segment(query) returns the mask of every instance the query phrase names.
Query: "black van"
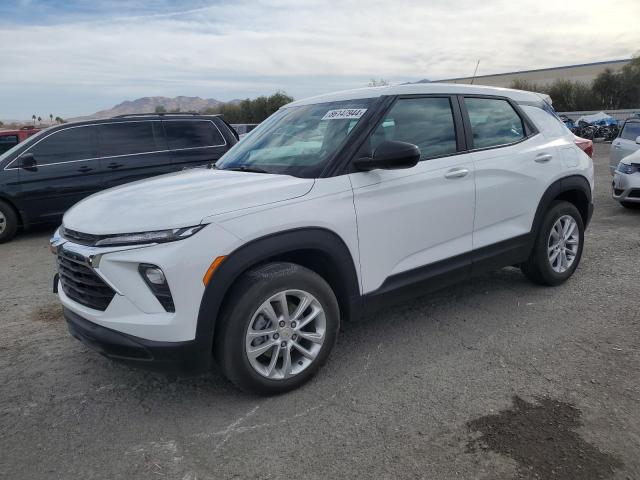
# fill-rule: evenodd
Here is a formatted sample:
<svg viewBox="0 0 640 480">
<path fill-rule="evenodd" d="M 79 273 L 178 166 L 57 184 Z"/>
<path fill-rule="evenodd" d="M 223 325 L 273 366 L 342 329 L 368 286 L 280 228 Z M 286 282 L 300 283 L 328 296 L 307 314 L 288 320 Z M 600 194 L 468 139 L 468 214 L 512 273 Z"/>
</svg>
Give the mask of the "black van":
<svg viewBox="0 0 640 480">
<path fill-rule="evenodd" d="M 78 122 L 52 127 L 39 132 L 0 156 L 0 243 L 10 240 L 20 225 L 26 228 L 34 224 L 57 221 L 67 209 L 83 198 L 100 190 L 152 176 L 215 162 L 238 141 L 238 134 L 219 116 L 180 114 L 151 114 L 147 115 L 127 115 L 109 119 Z"/>
</svg>

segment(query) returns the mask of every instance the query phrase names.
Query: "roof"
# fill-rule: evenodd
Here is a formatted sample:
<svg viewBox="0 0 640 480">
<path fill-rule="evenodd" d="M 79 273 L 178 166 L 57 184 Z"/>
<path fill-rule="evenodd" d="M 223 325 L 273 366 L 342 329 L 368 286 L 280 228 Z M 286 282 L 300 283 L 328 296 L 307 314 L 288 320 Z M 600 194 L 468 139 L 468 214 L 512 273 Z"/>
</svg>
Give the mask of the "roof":
<svg viewBox="0 0 640 480">
<path fill-rule="evenodd" d="M 316 96 L 300 100 L 287 104 L 283 108 L 295 106 L 341 101 L 356 99 L 375 98 L 385 95 L 438 94 L 496 95 L 510 98 L 517 102 L 538 102 L 542 99 L 548 100 L 548 96 L 532 92 L 496 87 L 477 85 L 434 83 L 427 84 L 408 84 L 392 86 L 372 87 L 340 91 Z"/>
</svg>

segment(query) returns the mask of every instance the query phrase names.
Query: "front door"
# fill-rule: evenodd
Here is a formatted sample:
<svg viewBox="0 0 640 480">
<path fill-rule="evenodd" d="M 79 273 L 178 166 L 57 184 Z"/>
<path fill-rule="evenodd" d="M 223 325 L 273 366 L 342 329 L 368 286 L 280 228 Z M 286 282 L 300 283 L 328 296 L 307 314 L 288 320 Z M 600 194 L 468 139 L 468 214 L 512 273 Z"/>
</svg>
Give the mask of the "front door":
<svg viewBox="0 0 640 480">
<path fill-rule="evenodd" d="M 32 153 L 37 165 L 28 169 L 20 168 L 20 156 L 13 164 L 19 168 L 19 181 L 21 186 L 20 201 L 21 209 L 25 211 L 30 222 L 56 219 L 79 200 L 104 188 L 103 174 L 97 155 L 96 126 L 72 126 L 62 130 L 58 130 L 43 138 L 20 155 Z"/>
<path fill-rule="evenodd" d="M 421 161 L 413 168 L 398 170 L 377 170 L 350 174 L 353 190 L 357 220 L 363 293 L 395 288 L 407 283 L 426 279 L 436 273 L 452 268 L 460 267 L 459 272 L 465 271 L 471 262 L 465 254 L 471 251 L 474 213 L 475 193 L 473 162 L 461 151 L 462 147 L 456 132 L 456 124 L 452 99 L 448 97 L 409 97 L 398 99 L 365 143 L 359 155 L 371 155 L 383 140 L 396 140 L 417 144 L 421 150 Z M 451 265 L 445 265 L 445 260 L 451 260 Z"/>
</svg>

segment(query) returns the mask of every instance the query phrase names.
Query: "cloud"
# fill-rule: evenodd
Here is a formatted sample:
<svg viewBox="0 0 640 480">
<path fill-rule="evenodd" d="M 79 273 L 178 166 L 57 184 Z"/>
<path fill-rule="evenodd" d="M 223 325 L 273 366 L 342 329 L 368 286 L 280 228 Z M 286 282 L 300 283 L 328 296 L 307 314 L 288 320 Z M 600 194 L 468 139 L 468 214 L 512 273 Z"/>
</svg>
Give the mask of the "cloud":
<svg viewBox="0 0 640 480">
<path fill-rule="evenodd" d="M 635 20 L 640 14 L 638 0 L 620 0 L 614 9 L 602 9 L 599 0 L 556 2 L 494 0 L 480 3 L 470 0 L 395 1 L 343 1 L 339 2 L 271 0 L 229 2 L 128 2 L 129 10 L 119 2 L 97 2 L 100 8 L 89 10 L 78 8 L 46 11 L 33 21 L 0 24 L 0 44 L 19 47 L 3 49 L 3 67 L 0 71 L 0 116 L 7 111 L 27 116 L 37 105 L 13 105 L 11 99 L 27 90 L 54 95 L 59 91 L 95 92 L 92 106 L 73 104 L 74 97 L 58 99 L 70 113 L 89 113 L 96 103 L 137 96 L 190 94 L 227 99 L 269 93 L 280 87 L 297 97 L 328 91 L 337 86 L 361 86 L 372 76 L 398 81 L 425 78 L 435 79 L 470 74 L 480 58 L 480 74 L 629 57 L 640 44 Z"/>
</svg>

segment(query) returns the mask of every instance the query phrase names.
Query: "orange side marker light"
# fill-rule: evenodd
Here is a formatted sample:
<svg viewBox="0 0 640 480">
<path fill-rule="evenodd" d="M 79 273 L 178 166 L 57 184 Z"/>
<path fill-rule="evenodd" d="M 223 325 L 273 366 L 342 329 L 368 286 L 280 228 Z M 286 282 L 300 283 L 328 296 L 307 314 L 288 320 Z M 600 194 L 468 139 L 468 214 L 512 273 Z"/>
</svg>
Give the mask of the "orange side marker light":
<svg viewBox="0 0 640 480">
<path fill-rule="evenodd" d="M 219 256 L 212 262 L 208 269 L 203 278 L 203 283 L 206 287 L 208 284 L 214 273 L 220 265 L 224 260 L 226 256 Z"/>
</svg>

